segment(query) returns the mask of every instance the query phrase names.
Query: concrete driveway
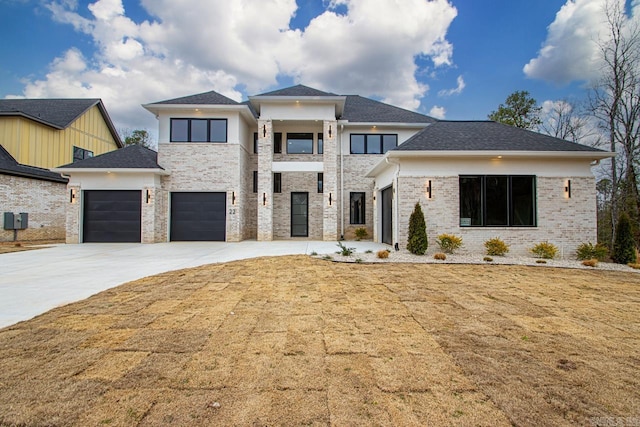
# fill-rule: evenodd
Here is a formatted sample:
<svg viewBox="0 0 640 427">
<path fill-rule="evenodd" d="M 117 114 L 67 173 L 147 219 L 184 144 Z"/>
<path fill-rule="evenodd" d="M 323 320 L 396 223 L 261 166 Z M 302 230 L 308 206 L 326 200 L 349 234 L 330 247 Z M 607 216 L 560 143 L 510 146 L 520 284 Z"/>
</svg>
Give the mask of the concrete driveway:
<svg viewBox="0 0 640 427">
<path fill-rule="evenodd" d="M 308 241 L 280 241 L 266 242 L 244 241 L 237 243 L 211 242 L 180 242 L 152 244 L 102 244 L 56 245 L 42 249 L 4 254 L 0 255 L 0 328 L 28 319 L 56 307 L 80 300 L 102 291 L 136 279 L 168 271 L 214 263 L 264 256 L 319 253 L 334 253 L 337 249 L 336 242 Z M 359 253 L 370 249 L 375 251 L 388 246 L 369 242 L 348 242 L 348 247 L 356 247 Z"/>
</svg>

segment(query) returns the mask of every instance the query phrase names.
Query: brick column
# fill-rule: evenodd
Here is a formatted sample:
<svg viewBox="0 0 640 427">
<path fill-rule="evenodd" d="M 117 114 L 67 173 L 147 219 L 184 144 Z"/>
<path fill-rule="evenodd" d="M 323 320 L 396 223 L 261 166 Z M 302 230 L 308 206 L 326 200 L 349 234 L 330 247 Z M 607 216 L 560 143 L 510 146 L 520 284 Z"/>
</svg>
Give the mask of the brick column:
<svg viewBox="0 0 640 427">
<path fill-rule="evenodd" d="M 324 145 L 323 152 L 323 184 L 324 188 L 323 215 L 323 240 L 328 241 L 338 241 L 338 210 L 339 204 L 338 181 L 338 160 L 339 148 L 337 144 L 337 121 L 333 120 L 323 121 L 323 141 Z"/>
<path fill-rule="evenodd" d="M 82 200 L 82 195 L 80 185 L 68 185 L 67 189 L 66 206 L 66 243 L 71 244 L 75 244 L 80 243 L 80 224 Z M 72 199 L 72 194 L 75 196 Z"/>
<path fill-rule="evenodd" d="M 141 210 L 141 220 L 142 224 L 141 231 L 141 243 L 155 243 L 155 230 L 156 224 L 155 209 L 157 194 L 154 187 L 144 187 L 142 191 Z"/>
<path fill-rule="evenodd" d="M 273 182 L 272 171 L 273 149 L 273 143 L 272 120 L 258 120 L 258 198 L 257 203 L 258 207 L 257 212 L 257 241 L 269 241 L 273 240 Z"/>
</svg>

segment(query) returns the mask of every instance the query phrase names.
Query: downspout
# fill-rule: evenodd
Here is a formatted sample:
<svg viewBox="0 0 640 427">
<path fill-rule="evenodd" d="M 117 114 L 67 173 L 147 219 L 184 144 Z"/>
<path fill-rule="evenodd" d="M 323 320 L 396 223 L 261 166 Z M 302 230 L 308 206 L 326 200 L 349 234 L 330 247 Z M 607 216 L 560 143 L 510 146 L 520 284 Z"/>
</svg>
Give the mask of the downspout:
<svg viewBox="0 0 640 427">
<path fill-rule="evenodd" d="M 339 138 L 338 148 L 340 153 L 340 218 L 340 240 L 344 240 L 344 185 L 344 175 L 343 158 L 342 137 L 344 129 L 344 125 L 342 124 L 340 129 Z"/>
<path fill-rule="evenodd" d="M 395 159 L 389 159 L 389 157 L 384 157 L 387 164 L 396 164 L 396 171 L 394 175 L 392 183 L 393 205 L 393 220 L 392 224 L 393 234 L 392 239 L 394 248 L 398 245 L 399 226 L 398 199 L 397 195 L 398 187 L 398 180 L 400 169 L 400 161 Z"/>
</svg>

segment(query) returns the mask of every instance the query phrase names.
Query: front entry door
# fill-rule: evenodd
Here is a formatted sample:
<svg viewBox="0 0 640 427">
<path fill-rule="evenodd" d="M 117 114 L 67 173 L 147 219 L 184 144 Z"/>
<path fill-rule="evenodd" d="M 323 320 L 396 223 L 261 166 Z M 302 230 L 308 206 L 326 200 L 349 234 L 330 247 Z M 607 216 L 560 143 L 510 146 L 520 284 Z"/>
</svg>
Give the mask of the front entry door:
<svg viewBox="0 0 640 427">
<path fill-rule="evenodd" d="M 382 190 L 382 242 L 391 245 L 393 242 L 393 222 L 392 218 L 393 214 L 393 190 L 391 186 L 386 189 Z"/>
<path fill-rule="evenodd" d="M 308 192 L 291 192 L 291 237 L 308 237 Z"/>
</svg>

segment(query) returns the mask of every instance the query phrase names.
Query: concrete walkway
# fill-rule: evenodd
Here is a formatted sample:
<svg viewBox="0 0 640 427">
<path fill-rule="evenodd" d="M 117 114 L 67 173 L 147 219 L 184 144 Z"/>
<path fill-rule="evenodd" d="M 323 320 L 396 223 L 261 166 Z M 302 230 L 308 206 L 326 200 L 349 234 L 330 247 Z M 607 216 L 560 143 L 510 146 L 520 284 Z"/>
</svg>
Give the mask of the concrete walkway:
<svg viewBox="0 0 640 427">
<path fill-rule="evenodd" d="M 0 255 L 0 328 L 28 319 L 56 307 L 80 300 L 102 291 L 136 279 L 168 271 L 214 263 L 264 256 L 321 253 L 333 253 L 338 249 L 335 242 L 309 241 L 280 241 L 266 242 L 245 241 L 237 243 L 209 242 L 180 242 L 152 244 L 102 244 L 56 245 L 47 248 Z M 388 246 L 369 242 L 345 242 L 350 247 L 355 247 L 359 253 L 370 249 L 375 251 Z"/>
</svg>

